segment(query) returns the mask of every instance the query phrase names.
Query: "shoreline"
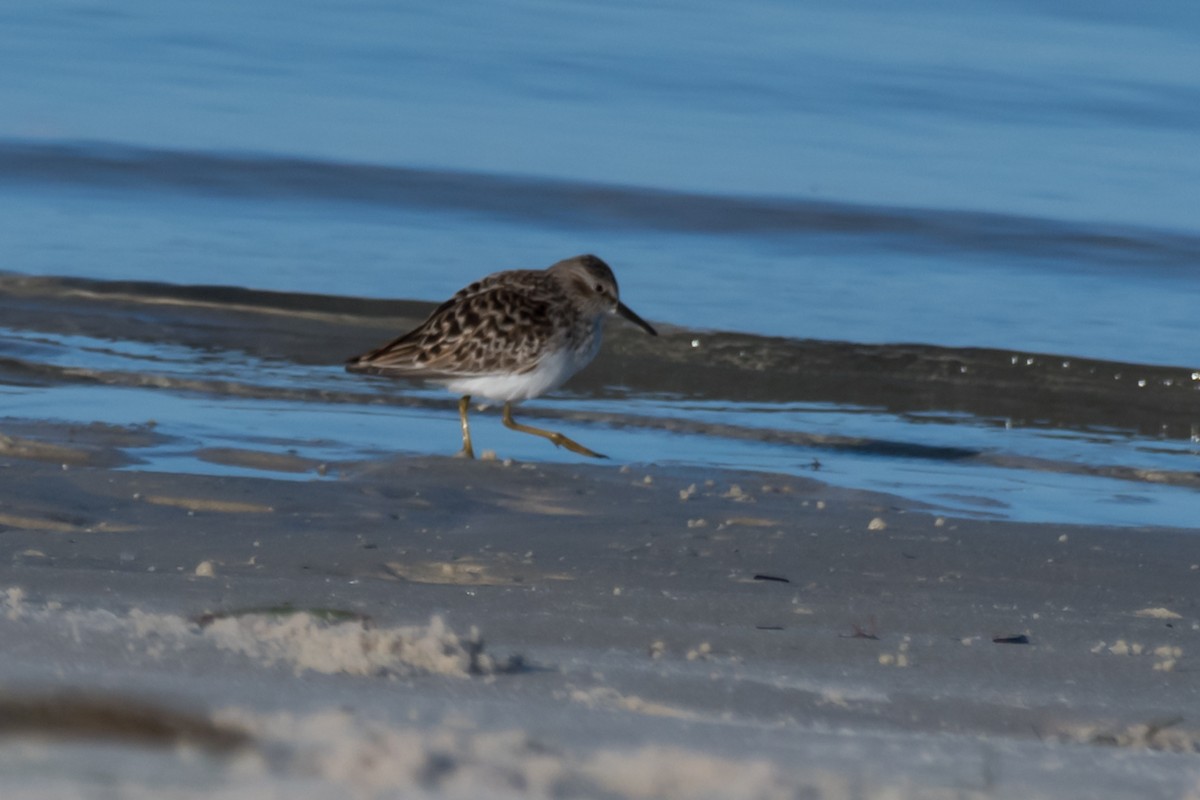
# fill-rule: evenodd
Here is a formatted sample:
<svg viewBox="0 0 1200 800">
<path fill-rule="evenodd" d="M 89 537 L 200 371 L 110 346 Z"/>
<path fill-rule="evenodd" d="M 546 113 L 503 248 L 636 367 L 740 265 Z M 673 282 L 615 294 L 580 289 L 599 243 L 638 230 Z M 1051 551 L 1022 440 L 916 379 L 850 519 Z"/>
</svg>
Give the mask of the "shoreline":
<svg viewBox="0 0 1200 800">
<path fill-rule="evenodd" d="M 394 788 L 439 797 L 471 796 L 502 772 L 526 783 L 511 796 L 551 796 L 556 785 L 620 797 L 697 796 L 696 776 L 708 775 L 713 796 L 924 797 L 1096 796 L 1175 797 L 1200 790 L 1200 730 L 1194 718 L 1200 683 L 1190 665 L 1200 632 L 1194 531 L 1087 527 L 954 519 L 889 496 L 833 487 L 799 477 L 684 468 L 471 462 L 445 458 L 395 458 L 344 465 L 336 480 L 303 481 L 143 472 L 41 461 L 9 451 L 0 459 L 0 528 L 10 555 L 0 586 L 6 593 L 0 678 L 6 697 L 109 698 L 189 715 L 247 741 L 231 755 L 197 746 L 207 769 L 174 783 L 148 765 L 178 757 L 102 728 L 81 736 L 62 712 L 51 731 L 9 727 L 0 758 L 19 774 L 86 788 L 96 747 L 114 751 L 110 772 L 162 797 L 301 787 L 303 796 L 374 795 Z M 53 770 L 18 754 L 31 741 L 60 761 Z M 21 796 L 40 797 L 34 780 Z"/>
</svg>

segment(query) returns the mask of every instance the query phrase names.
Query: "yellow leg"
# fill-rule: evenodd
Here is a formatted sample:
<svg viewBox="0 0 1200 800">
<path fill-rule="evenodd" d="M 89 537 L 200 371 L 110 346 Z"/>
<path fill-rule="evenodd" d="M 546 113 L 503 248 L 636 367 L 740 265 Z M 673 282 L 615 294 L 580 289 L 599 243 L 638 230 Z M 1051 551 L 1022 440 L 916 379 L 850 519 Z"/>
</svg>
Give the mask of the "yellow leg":
<svg viewBox="0 0 1200 800">
<path fill-rule="evenodd" d="M 461 422 L 463 445 L 457 456 L 465 458 L 475 458 L 470 433 L 468 421 L 468 410 L 471 396 L 467 395 L 460 398 L 459 405 L 459 410 Z"/>
<path fill-rule="evenodd" d="M 597 453 L 581 445 L 560 433 L 545 430 L 521 424 L 514 421 L 511 412 L 511 403 L 505 403 L 502 418 L 503 424 L 510 429 L 539 436 L 548 439 L 556 445 L 565 447 L 573 452 L 583 455 L 596 458 L 607 458 L 607 456 Z"/>
</svg>

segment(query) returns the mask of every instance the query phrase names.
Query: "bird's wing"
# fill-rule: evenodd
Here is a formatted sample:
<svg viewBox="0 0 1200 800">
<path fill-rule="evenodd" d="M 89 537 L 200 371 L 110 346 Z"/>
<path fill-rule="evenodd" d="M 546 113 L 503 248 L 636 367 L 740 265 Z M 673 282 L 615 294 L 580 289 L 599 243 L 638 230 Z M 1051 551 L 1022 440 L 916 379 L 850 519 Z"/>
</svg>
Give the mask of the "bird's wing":
<svg viewBox="0 0 1200 800">
<path fill-rule="evenodd" d="M 556 332 L 548 312 L 549 294 L 554 288 L 540 272 L 517 273 L 522 280 L 514 280 L 511 273 L 499 273 L 472 284 L 441 305 L 417 328 L 376 349 L 347 361 L 347 370 L 400 377 L 427 378 L 431 379 L 527 371 L 535 368 L 545 344 Z"/>
</svg>

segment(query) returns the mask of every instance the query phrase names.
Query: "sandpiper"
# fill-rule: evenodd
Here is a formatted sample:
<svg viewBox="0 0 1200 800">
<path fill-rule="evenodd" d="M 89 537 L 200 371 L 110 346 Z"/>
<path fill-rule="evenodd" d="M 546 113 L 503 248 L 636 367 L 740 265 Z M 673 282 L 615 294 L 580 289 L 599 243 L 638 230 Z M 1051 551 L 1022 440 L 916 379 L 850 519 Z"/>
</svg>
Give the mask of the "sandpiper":
<svg viewBox="0 0 1200 800">
<path fill-rule="evenodd" d="M 654 328 L 620 302 L 617 283 L 610 266 L 594 255 L 581 255 L 558 262 L 543 270 L 517 270 L 494 273 L 465 287 L 440 306 L 420 326 L 381 347 L 348 360 L 346 370 L 390 377 L 424 379 L 443 385 L 461 396 L 458 405 L 462 430 L 462 456 L 474 458 L 467 411 L 472 395 L 504 403 L 502 421 L 509 429 L 541 436 L 580 455 L 605 458 L 562 434 L 517 423 L 512 418 L 512 405 L 555 389 L 590 362 L 599 350 L 606 316 L 619 314 L 655 336 Z"/>
</svg>

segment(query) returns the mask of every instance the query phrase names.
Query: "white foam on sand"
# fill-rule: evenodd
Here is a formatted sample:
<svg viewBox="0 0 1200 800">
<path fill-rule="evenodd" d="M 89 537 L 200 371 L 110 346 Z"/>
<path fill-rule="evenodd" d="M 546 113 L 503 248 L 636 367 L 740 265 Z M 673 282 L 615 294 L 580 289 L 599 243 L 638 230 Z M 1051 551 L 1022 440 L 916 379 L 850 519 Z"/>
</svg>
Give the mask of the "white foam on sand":
<svg viewBox="0 0 1200 800">
<path fill-rule="evenodd" d="M 575 753 L 542 742 L 521 731 L 477 732 L 446 725 L 432 729 L 394 726 L 369 721 L 339 710 L 307 715 L 258 713 L 233 707 L 217 713 L 216 721 L 247 731 L 270 750 L 282 748 L 290 752 L 284 771 L 297 771 L 355 797 L 404 796 L 451 798 L 563 797 L 678 798 L 742 798 L 746 800 L 771 800 L 801 796 L 849 797 L 835 790 L 836 779 L 829 775 L 806 774 L 801 781 L 765 760 L 731 760 L 684 748 L 658 745 Z M 264 773 L 273 768 L 263 761 Z"/>
<path fill-rule="evenodd" d="M 122 613 L 91 609 L 68 609 L 57 604 L 30 603 L 21 589 L 13 586 L 3 594 L 2 606 L 8 620 L 34 623 L 46 629 L 60 628 L 67 637 L 80 644 L 95 634 L 127 638 L 130 647 L 141 647 L 152 658 L 194 647 L 210 647 L 239 654 L 266 667 L 285 665 L 295 671 L 364 676 L 404 676 L 431 674 L 458 677 L 494 673 L 505 667 L 484 653 L 479 633 L 473 627 L 465 637 L 450 630 L 439 616 L 432 617 L 428 625 L 377 627 L 359 619 L 332 622 L 305 611 L 290 613 L 249 613 L 216 618 L 204 623 L 173 614 L 150 613 L 135 609 Z"/>
<path fill-rule="evenodd" d="M 433 616 L 428 626 L 374 628 L 361 621 L 328 624 L 303 611 L 281 618 L 256 614 L 216 620 L 204 628 L 203 636 L 221 649 L 237 652 L 267 665 L 287 664 L 299 672 L 307 670 L 324 674 L 377 675 L 435 674 L 461 677 L 495 671 L 495 661 L 482 653 L 478 632 L 473 629 L 465 639 L 447 628 L 441 617 Z"/>
<path fill-rule="evenodd" d="M 185 747 L 153 752 L 139 748 L 97 751 L 95 758 L 127 760 L 130 770 L 120 796 L 167 798 L 286 797 L 290 800 L 331 797 L 526 798 L 580 797 L 772 800 L 808 796 L 832 799 L 881 796 L 831 771 L 810 768 L 797 772 L 763 758 L 727 758 L 684 746 L 655 743 L 625 747 L 571 748 L 524 730 L 479 731 L 468 721 L 422 725 L 383 720 L 338 708 L 312 712 L 267 712 L 236 706 L 212 714 L 215 724 L 247 734 L 252 743 L 225 758 L 203 758 Z M 376 628 L 361 620 L 330 622 L 304 611 L 285 615 L 254 613 L 198 621 L 174 614 L 76 608 L 30 600 L 22 589 L 0 590 L 0 612 L 13 624 L 34 626 L 86 648 L 102 643 L 139 651 L 150 658 L 191 657 L 204 648 L 237 654 L 261 666 L 286 666 L 296 671 L 359 676 L 430 674 L 465 677 L 504 668 L 482 654 L 477 632 L 460 638 L 436 616 L 425 626 Z M 88 796 L 91 758 L 77 743 L 42 742 L 40 765 L 60 761 L 66 769 L 38 768 L 23 751 L 0 750 L 0 765 L 6 757 L 26 772 L 1 779 L 0 795 L 7 797 L 10 790 L 29 798 Z M 584 710 L 625 711 L 691 721 L 692 713 L 611 691 L 576 690 L 570 698 Z M 204 766 L 200 772 L 188 772 L 190 762 Z"/>
</svg>

